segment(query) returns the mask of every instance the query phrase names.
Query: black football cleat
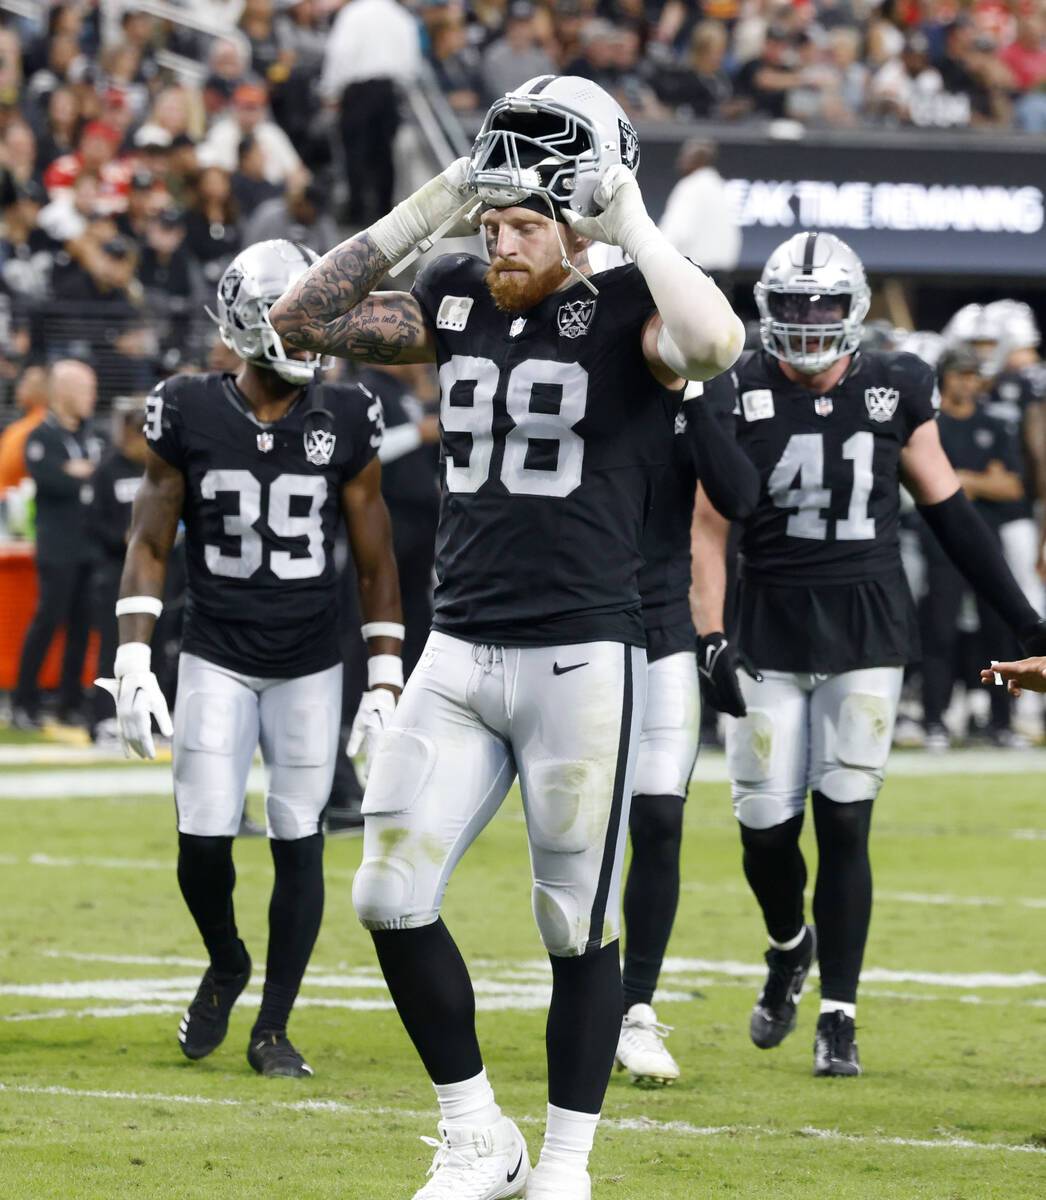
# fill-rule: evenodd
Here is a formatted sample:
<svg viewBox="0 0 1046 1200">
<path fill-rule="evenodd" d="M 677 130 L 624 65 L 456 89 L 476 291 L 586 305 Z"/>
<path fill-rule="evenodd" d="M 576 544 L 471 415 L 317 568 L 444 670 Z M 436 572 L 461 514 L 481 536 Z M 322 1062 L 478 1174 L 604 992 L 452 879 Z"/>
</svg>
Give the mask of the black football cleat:
<svg viewBox="0 0 1046 1200">
<path fill-rule="evenodd" d="M 196 994 L 179 1024 L 178 1038 L 182 1052 L 190 1059 L 196 1060 L 211 1054 L 226 1037 L 230 1013 L 235 1002 L 247 985 L 251 972 L 251 962 L 244 946 L 246 965 L 242 971 L 232 976 L 217 975 L 211 966 L 206 971 Z"/>
<path fill-rule="evenodd" d="M 759 1048 L 774 1048 L 795 1028 L 797 1007 L 816 952 L 816 935 L 813 926 L 806 926 L 804 940 L 793 951 L 782 951 L 771 947 L 765 954 L 768 972 L 766 981 L 751 1015 L 750 1026 L 751 1041 Z"/>
<path fill-rule="evenodd" d="M 857 1076 L 862 1074 L 855 1037 L 855 1020 L 838 1011 L 823 1013 L 819 1016 L 814 1047 L 814 1076 Z"/>
<path fill-rule="evenodd" d="M 313 1076 L 313 1070 L 293 1046 L 284 1033 L 265 1032 L 252 1035 L 247 1050 L 247 1059 L 251 1067 L 262 1076 L 300 1078 Z"/>
</svg>

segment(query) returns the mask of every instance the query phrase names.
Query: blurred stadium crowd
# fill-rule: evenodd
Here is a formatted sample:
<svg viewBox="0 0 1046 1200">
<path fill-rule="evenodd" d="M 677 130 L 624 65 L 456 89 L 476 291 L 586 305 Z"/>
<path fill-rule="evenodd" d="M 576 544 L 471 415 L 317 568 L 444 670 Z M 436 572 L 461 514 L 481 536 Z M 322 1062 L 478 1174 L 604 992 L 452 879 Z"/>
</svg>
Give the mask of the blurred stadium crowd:
<svg viewBox="0 0 1046 1200">
<path fill-rule="evenodd" d="M 241 247 L 272 236 L 290 237 L 322 252 L 390 207 L 399 89 L 426 72 L 461 115 L 481 111 L 493 97 L 544 71 L 586 75 L 613 93 L 631 116 L 648 119 L 797 120 L 807 125 L 974 126 L 1046 131 L 1046 22 L 1035 0 L 510 0 L 185 0 L 173 5 L 82 2 L 0 6 L 0 399 L 0 492 L 7 538 L 27 533 L 26 497 L 48 483 L 25 443 L 50 406 L 75 444 L 65 452 L 78 483 L 97 481 L 58 524 L 85 563 L 105 597 L 94 612 L 108 612 L 123 541 L 105 528 L 126 519 L 130 506 L 96 510 L 132 493 L 142 454 L 131 427 L 143 393 L 173 371 L 227 369 L 234 365 L 205 312 L 221 272 Z M 1038 511 L 1046 500 L 1046 387 L 1034 318 L 1027 306 L 1002 302 L 962 309 L 942 335 L 870 325 L 871 344 L 916 351 L 940 369 L 944 440 L 968 492 L 996 528 L 1031 602 L 1043 609 Z M 911 584 L 924 609 L 924 655 L 898 735 L 935 747 L 963 734 L 967 716 L 948 709 L 955 679 L 968 680 L 985 737 L 1004 745 L 1042 734 L 1035 698 L 1015 726 L 1003 688 L 986 697 L 973 686 L 976 664 L 1012 650 L 986 613 L 977 614 L 913 514 L 905 537 Z M 386 471 L 402 571 L 412 578 L 414 639 L 422 638 L 436 505 L 435 380 L 424 367 L 371 379 L 408 434 L 393 440 Z M 95 729 L 102 716 L 82 707 L 75 662 L 58 706 Z M 14 704 L 30 726 L 39 715 L 31 687 Z M 174 7 L 195 20 L 200 29 L 159 16 Z M 68 368 L 69 361 L 90 368 L 90 386 Z M 426 453 L 424 466 L 404 469 L 414 453 Z M 103 628 L 103 652 L 115 633 Z M 360 693 L 349 686 L 347 709 Z"/>
</svg>

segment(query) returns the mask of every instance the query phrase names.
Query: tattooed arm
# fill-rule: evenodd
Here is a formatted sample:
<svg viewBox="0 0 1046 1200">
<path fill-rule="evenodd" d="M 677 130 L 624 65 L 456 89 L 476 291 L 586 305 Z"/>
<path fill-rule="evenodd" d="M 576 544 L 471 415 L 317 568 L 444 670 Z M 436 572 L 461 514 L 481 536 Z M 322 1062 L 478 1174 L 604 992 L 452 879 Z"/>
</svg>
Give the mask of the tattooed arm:
<svg viewBox="0 0 1046 1200">
<path fill-rule="evenodd" d="M 417 300 L 407 293 L 371 291 L 387 272 L 391 262 L 376 245 L 368 230 L 336 246 L 314 265 L 269 309 L 270 322 L 288 347 L 381 364 L 427 362 L 435 359 L 434 338 Z"/>
</svg>

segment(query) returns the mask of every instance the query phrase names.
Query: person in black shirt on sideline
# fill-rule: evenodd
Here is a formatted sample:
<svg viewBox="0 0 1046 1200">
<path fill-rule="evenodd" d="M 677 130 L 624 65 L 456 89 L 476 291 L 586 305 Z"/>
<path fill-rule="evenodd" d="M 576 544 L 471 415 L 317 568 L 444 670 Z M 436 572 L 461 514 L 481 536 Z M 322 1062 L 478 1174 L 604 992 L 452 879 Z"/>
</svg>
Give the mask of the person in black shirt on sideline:
<svg viewBox="0 0 1046 1200">
<path fill-rule="evenodd" d="M 90 620 L 88 593 L 92 564 L 91 542 L 87 535 L 87 515 L 92 493 L 90 482 L 103 445 L 91 429 L 90 420 L 97 398 L 97 381 L 92 367 L 74 360 L 60 360 L 51 369 L 49 383 L 50 413 L 26 440 L 25 461 L 36 486 L 36 562 L 39 595 L 37 609 L 24 638 L 16 687 L 12 697 L 12 722 L 16 728 L 35 728 L 39 719 L 38 675 L 54 634 L 63 624 L 66 632 L 58 704 L 58 719 L 76 724 L 83 720 L 83 696 L 80 676 L 84 664 Z"/>
<path fill-rule="evenodd" d="M 231 1007 L 248 982 L 252 963 L 234 921 L 232 843 L 240 823 L 250 763 L 259 744 L 269 771 L 265 810 L 274 870 L 264 991 L 247 1050 L 248 1063 L 262 1075 L 305 1077 L 313 1071 L 287 1038 L 286 1027 L 320 925 L 324 896 L 320 815 L 330 793 L 340 730 L 341 668 L 333 544 L 336 524 L 344 520 L 357 569 L 364 636 L 370 645 L 369 687 L 360 704 L 350 741 L 372 742 L 381 731 L 403 682 L 399 651 L 403 633 L 391 533 L 376 457 L 382 430 L 380 403 L 365 389 L 319 383 L 322 359 L 285 350 L 267 318 L 269 305 L 316 257 L 291 241 L 273 240 L 248 247 L 225 270 L 218 290 L 217 319 L 222 340 L 243 362 L 237 374 L 179 375 L 162 382 L 147 398 L 146 471 L 135 505 L 116 613 L 121 631 L 114 680 L 99 681 L 115 698 L 124 747 L 140 757 L 154 757 L 151 719 L 173 740 L 173 772 L 179 836 L 178 882 L 209 954 L 210 964 L 178 1030 L 180 1049 L 191 1060 L 211 1054 L 225 1038 Z M 184 522 L 188 589 L 173 727 L 151 665 L 150 642 L 160 611 L 168 558 L 180 520 Z"/>
<path fill-rule="evenodd" d="M 442 504 L 437 539 L 434 629 L 377 753 L 366 794 L 363 862 L 352 884 L 354 905 L 373 941 L 396 1007 L 435 1085 L 443 1118 L 431 1178 L 415 1199 L 467 1194 L 475 1200 L 527 1195 L 528 1200 L 589 1198 L 588 1159 L 621 1028 L 618 898 L 635 754 L 646 690 L 645 638 L 637 579 L 643 522 L 657 468 L 664 464 L 684 378 L 705 380 L 729 368 L 743 344 L 743 328 L 714 282 L 667 243 L 645 210 L 637 182 L 638 138 L 620 105 L 588 79 L 548 75 L 530 80 L 492 105 L 468 160 L 461 158 L 357 237 L 333 249 L 272 308 L 273 325 L 291 345 L 368 361 L 436 361 L 441 383 Z M 528 826 L 535 918 L 552 965 L 553 985 L 547 1032 L 548 1120 L 540 1161 L 531 1173 L 524 1136 L 494 1101 L 475 1031 L 475 1004 L 469 973 L 440 915 L 443 894 L 456 863 L 503 801 L 518 772 Z M 410 294 L 373 291 L 387 271 L 440 234 L 473 232 L 481 222 L 490 261 L 462 252 L 435 258 L 419 275 Z M 592 274 L 586 255 L 590 237 L 622 247 L 633 264 Z"/>
<path fill-rule="evenodd" d="M 937 366 L 941 403 L 938 425 L 941 442 L 967 497 L 998 538 L 1001 527 L 1021 510 L 1025 496 L 1020 445 L 1010 427 L 979 402 L 984 385 L 977 354 L 972 347 L 960 345 L 945 352 Z M 923 702 L 927 749 L 940 750 L 948 748 L 951 737 L 943 722 L 955 679 L 960 610 L 966 590 L 962 578 L 925 524 L 921 539 L 927 568 L 926 593 L 921 601 L 920 624 L 922 647 Z M 991 605 L 977 598 L 979 630 L 976 640 L 978 652 L 990 647 L 1010 658 L 1014 647 L 1012 636 Z M 1014 744 L 1015 736 L 1011 731 L 1009 694 L 1002 688 L 991 690 L 991 737 L 1000 745 Z"/>
</svg>

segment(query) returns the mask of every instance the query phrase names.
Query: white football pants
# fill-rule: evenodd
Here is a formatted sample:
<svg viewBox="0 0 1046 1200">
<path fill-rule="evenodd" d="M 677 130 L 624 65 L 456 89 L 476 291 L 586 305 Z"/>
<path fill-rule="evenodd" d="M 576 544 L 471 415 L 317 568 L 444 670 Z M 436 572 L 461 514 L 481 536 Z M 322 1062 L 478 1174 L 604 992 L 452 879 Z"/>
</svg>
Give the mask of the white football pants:
<svg viewBox="0 0 1046 1200">
<path fill-rule="evenodd" d="M 174 788 L 179 832 L 201 836 L 236 836 L 244 805 L 249 769 L 259 742 L 268 774 L 265 803 L 268 837 L 278 840 L 296 840 L 318 833 L 320 814 L 330 795 L 340 732 L 342 665 L 293 679 L 266 679 L 238 674 L 189 653 L 180 654 L 173 745 Z"/>
<path fill-rule="evenodd" d="M 533 882 L 533 912 L 545 946 L 555 956 L 576 956 L 614 941 L 619 933 L 619 890 L 637 745 L 646 692 L 645 651 L 616 642 L 595 642 L 552 647 L 516 648 L 474 644 L 433 630 L 373 762 L 364 799 L 364 857 L 353 884 L 353 901 L 361 922 L 370 929 L 407 929 L 435 922 L 450 875 L 465 851 L 496 813 L 518 773 L 527 826 Z"/>
<path fill-rule="evenodd" d="M 665 656 L 647 665 L 647 700 L 642 726 L 632 795 L 674 795 L 685 798 L 698 752 L 701 708 L 696 652 L 688 651 Z"/>
</svg>

